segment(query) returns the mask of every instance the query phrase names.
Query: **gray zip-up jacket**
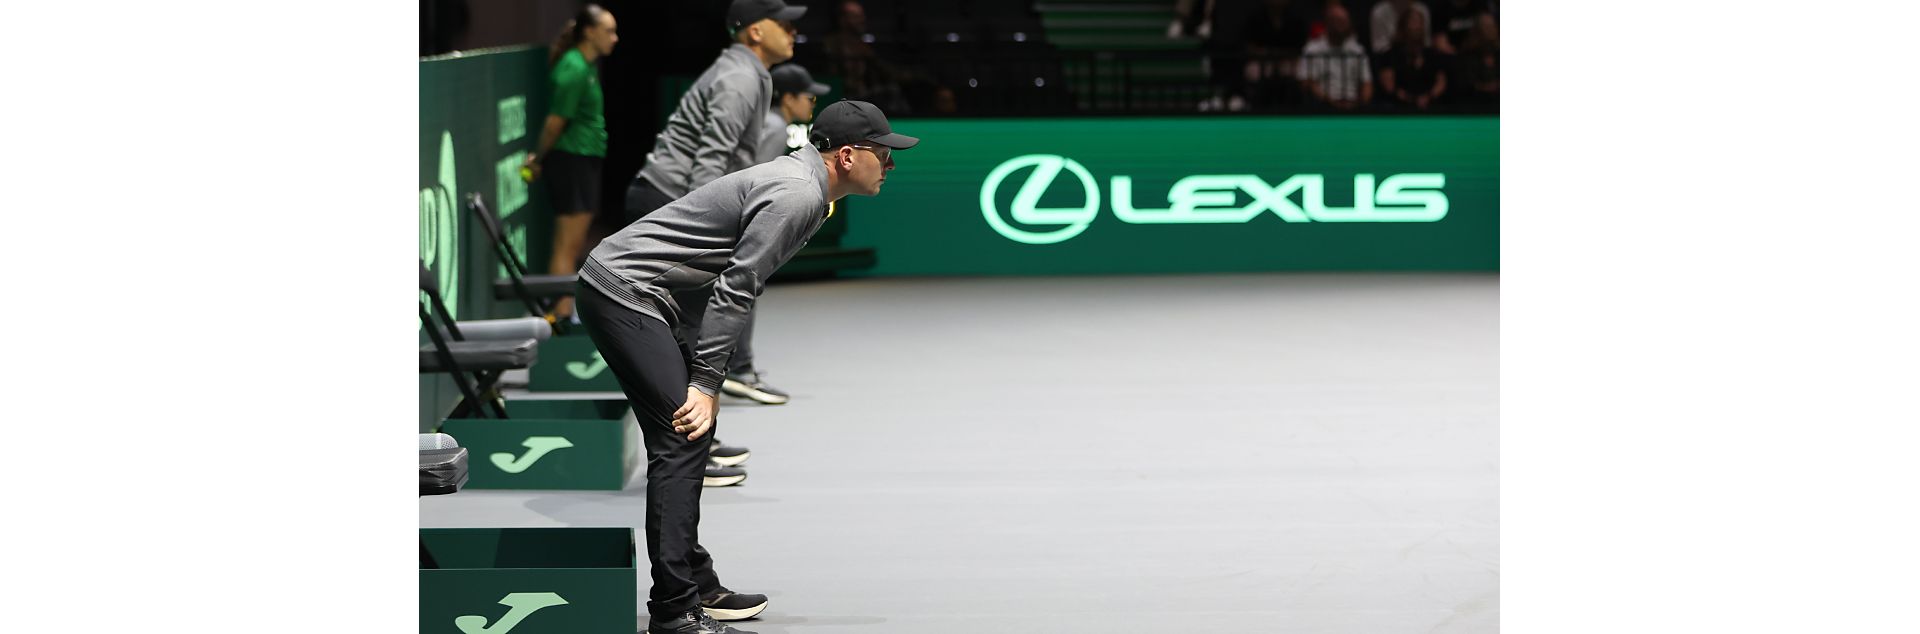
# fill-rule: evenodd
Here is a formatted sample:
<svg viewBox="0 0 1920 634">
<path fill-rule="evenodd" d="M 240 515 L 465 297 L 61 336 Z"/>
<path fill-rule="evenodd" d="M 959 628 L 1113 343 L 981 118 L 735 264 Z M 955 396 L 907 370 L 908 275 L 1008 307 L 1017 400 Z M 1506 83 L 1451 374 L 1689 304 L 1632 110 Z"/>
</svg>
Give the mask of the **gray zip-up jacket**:
<svg viewBox="0 0 1920 634">
<path fill-rule="evenodd" d="M 760 140 L 755 151 L 756 164 L 766 162 L 789 152 L 787 127 L 788 123 L 778 106 L 773 106 L 766 113 Z"/>
<path fill-rule="evenodd" d="M 673 292 L 714 286 L 689 363 L 690 384 L 710 396 L 716 393 L 753 305 L 766 280 L 804 245 L 826 220 L 828 175 L 821 154 L 810 146 L 771 161 L 721 177 L 656 210 L 603 240 L 589 255 L 580 271 L 580 278 L 624 306 L 656 318 L 677 330 L 683 322 L 683 310 L 674 302 Z"/>
<path fill-rule="evenodd" d="M 769 70 L 745 45 L 736 43 L 724 50 L 716 60 L 688 89 L 656 138 L 656 144 L 638 175 L 666 195 L 676 199 L 722 176 L 757 164 L 755 154 L 764 128 L 764 114 L 773 94 Z"/>
</svg>

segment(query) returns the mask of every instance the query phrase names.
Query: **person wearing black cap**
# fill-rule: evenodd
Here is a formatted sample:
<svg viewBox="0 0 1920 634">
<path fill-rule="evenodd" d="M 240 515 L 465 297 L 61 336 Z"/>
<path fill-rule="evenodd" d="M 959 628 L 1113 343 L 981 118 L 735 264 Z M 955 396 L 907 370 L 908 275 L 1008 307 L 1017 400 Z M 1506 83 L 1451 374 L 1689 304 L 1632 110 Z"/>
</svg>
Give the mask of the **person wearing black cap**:
<svg viewBox="0 0 1920 634">
<path fill-rule="evenodd" d="M 586 258 L 576 291 L 578 315 L 632 405 L 648 455 L 645 533 L 652 579 L 648 631 L 657 634 L 746 634 L 715 621 L 750 618 L 766 608 L 766 596 L 734 593 L 719 583 L 711 557 L 698 541 L 702 472 L 717 424 L 717 394 L 734 348 L 767 278 L 791 258 L 822 225 L 837 200 L 849 194 L 877 195 L 894 165 L 891 153 L 913 147 L 919 139 L 894 133 L 881 110 L 867 102 L 843 101 L 827 106 L 815 120 L 808 145 L 792 153 L 709 182 L 606 238 Z M 674 300 L 676 291 L 713 288 L 697 338 L 675 336 L 688 311 Z"/>
<path fill-rule="evenodd" d="M 646 157 L 644 166 L 628 189 L 626 210 L 629 222 L 721 176 L 756 164 L 754 152 L 764 130 L 764 106 L 773 96 L 768 68 L 792 58 L 796 30 L 792 22 L 803 15 L 807 8 L 788 6 L 780 0 L 733 0 L 728 11 L 727 26 L 735 41 L 703 72 L 683 96 L 656 139 L 655 147 Z"/>
<path fill-rule="evenodd" d="M 754 164 L 764 163 L 791 152 L 787 128 L 790 123 L 802 123 L 812 120 L 818 97 L 828 94 L 831 88 L 815 81 L 804 67 L 792 62 L 772 67 L 771 74 L 774 97 L 766 114 L 763 132 L 755 154 Z M 750 313 L 747 322 L 730 361 L 721 389 L 723 393 L 769 405 L 784 404 L 790 400 L 789 394 L 768 384 L 754 363 L 752 340 L 756 316 Z M 698 308 L 706 303 L 708 292 L 703 290 L 680 295 L 676 299 L 683 307 Z M 698 332 L 699 318 L 688 319 L 688 327 Z"/>
<path fill-rule="evenodd" d="M 812 120 L 818 98 L 826 95 L 832 90 L 829 86 L 816 82 L 806 68 L 796 63 L 785 63 L 772 68 L 770 72 L 774 97 L 766 114 L 766 126 L 756 153 L 756 164 L 767 162 L 791 151 L 787 126 L 794 123 L 805 123 Z"/>
<path fill-rule="evenodd" d="M 596 220 L 588 240 L 589 250 L 619 228 L 719 177 L 762 162 L 755 153 L 765 128 L 764 105 L 773 95 L 768 68 L 792 58 L 796 29 L 792 23 L 806 13 L 804 6 L 789 6 L 780 0 L 733 0 L 728 9 L 726 26 L 735 41 L 695 80 L 669 117 L 645 163 L 628 188 L 622 214 L 609 214 Z M 737 484 L 745 479 L 745 471 L 738 466 L 750 453 L 745 447 L 731 447 L 715 442 L 715 461 L 708 469 L 706 481 L 717 487 Z"/>
</svg>

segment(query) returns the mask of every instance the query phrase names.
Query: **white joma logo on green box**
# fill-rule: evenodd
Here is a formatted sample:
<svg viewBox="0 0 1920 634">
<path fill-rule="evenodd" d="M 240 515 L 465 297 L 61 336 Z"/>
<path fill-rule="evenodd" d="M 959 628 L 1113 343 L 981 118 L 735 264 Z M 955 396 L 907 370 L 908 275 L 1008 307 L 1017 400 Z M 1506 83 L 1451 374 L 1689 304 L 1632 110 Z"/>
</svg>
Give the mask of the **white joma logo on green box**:
<svg viewBox="0 0 1920 634">
<path fill-rule="evenodd" d="M 529 450 L 519 456 L 504 452 L 493 453 L 490 457 L 493 464 L 503 471 L 512 474 L 524 472 L 542 457 L 553 451 L 574 446 L 567 438 L 556 436 L 531 436 L 521 444 Z"/>
<path fill-rule="evenodd" d="M 509 607 L 509 611 L 489 627 L 485 616 L 475 615 L 467 615 L 456 617 L 454 621 L 457 628 L 465 634 L 505 634 L 513 629 L 534 612 L 549 607 L 568 604 L 567 600 L 553 592 L 539 593 L 510 593 L 498 602 Z"/>
<path fill-rule="evenodd" d="M 606 370 L 607 366 L 600 352 L 596 351 L 591 354 L 591 362 L 570 362 L 566 364 L 567 371 L 578 379 L 589 380 Z"/>
</svg>

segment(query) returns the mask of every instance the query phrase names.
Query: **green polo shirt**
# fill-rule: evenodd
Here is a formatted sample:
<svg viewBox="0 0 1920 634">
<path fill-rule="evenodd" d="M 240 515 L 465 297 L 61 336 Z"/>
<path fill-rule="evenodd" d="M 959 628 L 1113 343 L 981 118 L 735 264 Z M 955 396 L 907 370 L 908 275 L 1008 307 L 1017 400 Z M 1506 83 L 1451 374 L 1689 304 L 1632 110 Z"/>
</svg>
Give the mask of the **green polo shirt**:
<svg viewBox="0 0 1920 634">
<path fill-rule="evenodd" d="M 568 124 L 554 144 L 555 149 L 582 156 L 605 157 L 607 148 L 607 135 L 603 113 L 603 95 L 595 68 L 586 61 L 577 47 L 564 53 L 550 72 L 552 95 L 549 113 L 567 119 Z"/>
</svg>

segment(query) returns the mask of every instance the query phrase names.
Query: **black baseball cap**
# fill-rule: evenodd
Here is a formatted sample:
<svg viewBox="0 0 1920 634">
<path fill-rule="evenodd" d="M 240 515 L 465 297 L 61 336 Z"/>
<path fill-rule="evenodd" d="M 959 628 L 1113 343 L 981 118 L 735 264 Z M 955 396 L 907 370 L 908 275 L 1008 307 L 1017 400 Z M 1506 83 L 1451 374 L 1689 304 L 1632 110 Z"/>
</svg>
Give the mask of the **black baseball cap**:
<svg viewBox="0 0 1920 634">
<path fill-rule="evenodd" d="M 895 149 L 907 149 L 917 145 L 919 138 L 893 133 L 885 116 L 878 107 L 868 102 L 852 100 L 841 100 L 826 107 L 814 119 L 810 137 L 816 148 L 822 150 L 854 142 L 865 141 Z"/>
<path fill-rule="evenodd" d="M 798 64 L 788 63 L 776 66 L 770 71 L 772 87 L 777 94 L 793 94 L 808 93 L 818 96 L 823 96 L 829 93 L 831 89 L 827 85 L 815 82 L 808 71 Z"/>
<path fill-rule="evenodd" d="M 770 18 L 777 20 L 793 21 L 798 19 L 807 11 L 805 6 L 789 6 L 781 0 L 733 0 L 727 12 L 727 27 L 730 33 L 735 33 L 760 20 Z"/>
</svg>

